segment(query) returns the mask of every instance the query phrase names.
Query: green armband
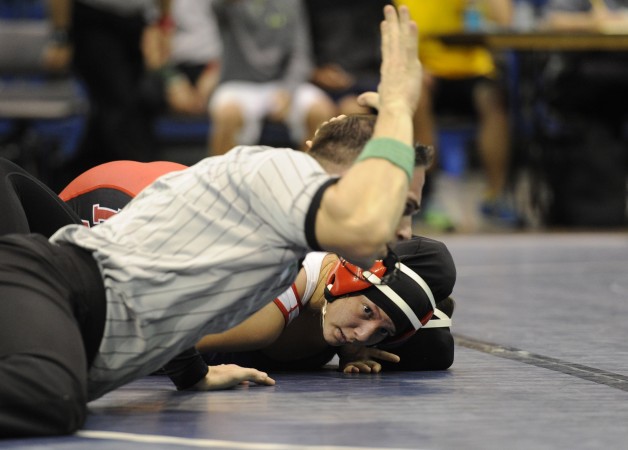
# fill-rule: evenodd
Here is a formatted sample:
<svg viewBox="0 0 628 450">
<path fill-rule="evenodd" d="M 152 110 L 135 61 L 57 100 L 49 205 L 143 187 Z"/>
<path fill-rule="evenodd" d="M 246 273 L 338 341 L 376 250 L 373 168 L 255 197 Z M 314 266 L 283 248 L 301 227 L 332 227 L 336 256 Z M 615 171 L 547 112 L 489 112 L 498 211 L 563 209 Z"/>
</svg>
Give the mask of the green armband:
<svg viewBox="0 0 628 450">
<path fill-rule="evenodd" d="M 372 139 L 367 143 L 357 159 L 358 162 L 371 158 L 377 158 L 386 159 L 406 172 L 409 181 L 412 180 L 415 163 L 415 152 L 412 147 L 397 140 L 390 138 L 381 137 Z"/>
</svg>

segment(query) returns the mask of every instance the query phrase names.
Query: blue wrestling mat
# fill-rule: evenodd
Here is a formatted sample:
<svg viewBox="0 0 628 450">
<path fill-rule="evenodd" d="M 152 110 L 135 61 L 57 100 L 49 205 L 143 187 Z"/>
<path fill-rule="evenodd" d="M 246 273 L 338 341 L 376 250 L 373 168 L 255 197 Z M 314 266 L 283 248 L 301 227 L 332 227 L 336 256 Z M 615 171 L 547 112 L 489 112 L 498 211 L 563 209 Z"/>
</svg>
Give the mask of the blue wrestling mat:
<svg viewBox="0 0 628 450">
<path fill-rule="evenodd" d="M 176 392 L 166 377 L 150 376 L 117 390 L 90 404 L 91 413 L 83 431 L 68 437 L 0 441 L 2 449 L 138 450 L 199 448 L 255 450 L 448 449 L 627 449 L 628 427 L 628 233 L 572 234 L 521 234 L 444 237 L 458 265 L 458 280 L 454 293 L 458 305 L 452 321 L 456 339 L 456 356 L 453 366 L 444 372 L 360 374 L 347 375 L 331 370 L 303 373 L 270 373 L 277 381 L 276 387 L 243 386 L 227 391 L 200 393 Z"/>
</svg>

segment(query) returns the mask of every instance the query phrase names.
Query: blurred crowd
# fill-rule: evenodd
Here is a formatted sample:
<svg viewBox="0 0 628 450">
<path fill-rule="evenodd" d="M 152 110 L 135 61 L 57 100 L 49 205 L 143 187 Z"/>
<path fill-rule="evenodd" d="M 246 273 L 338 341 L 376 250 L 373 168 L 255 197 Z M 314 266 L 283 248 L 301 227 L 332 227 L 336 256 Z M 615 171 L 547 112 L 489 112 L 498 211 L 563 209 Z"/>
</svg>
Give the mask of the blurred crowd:
<svg viewBox="0 0 628 450">
<path fill-rule="evenodd" d="M 124 159 L 143 161 L 160 159 L 154 121 L 165 115 L 194 117 L 209 123 L 204 156 L 221 155 L 238 144 L 253 145 L 260 143 L 263 129 L 269 123 L 281 123 L 294 149 L 302 149 L 321 123 L 340 114 L 373 113 L 355 100 L 361 92 L 376 90 L 379 77 L 379 27 L 385 3 L 406 4 L 419 27 L 419 56 L 425 71 L 421 101 L 415 116 L 415 140 L 434 147 L 441 156 L 429 172 L 420 223 L 444 232 L 462 228 L 446 209 L 440 180 L 453 175 L 447 171 L 445 142 L 438 130 L 471 124 L 473 137 L 464 146 L 466 165 L 481 174 L 482 191 L 475 207 L 481 217 L 506 229 L 521 229 L 530 224 L 530 210 L 518 204 L 515 188 L 517 163 L 536 154 L 528 148 L 520 156 L 521 131 L 516 119 L 521 85 L 513 87 L 512 60 L 479 45 L 451 46 L 431 37 L 440 34 L 507 30 L 521 32 L 567 31 L 624 33 L 628 31 L 628 0 L 269 0 L 66 0 L 32 1 L 0 0 L 1 13 L 5 17 L 28 4 L 42 4 L 42 17 L 49 25 L 49 36 L 43 56 L 46 69 L 53 73 L 68 72 L 82 84 L 89 107 L 79 143 L 50 182 L 56 190 L 85 170 L 103 162 Z M 539 110 L 532 146 L 542 147 L 543 156 L 533 161 L 543 176 L 530 181 L 546 188 L 535 200 L 547 224 L 585 226 L 624 226 L 626 221 L 627 109 L 622 92 L 626 92 L 628 73 L 628 47 L 625 52 L 554 52 L 539 56 L 541 70 L 534 75 L 534 111 Z"/>
</svg>

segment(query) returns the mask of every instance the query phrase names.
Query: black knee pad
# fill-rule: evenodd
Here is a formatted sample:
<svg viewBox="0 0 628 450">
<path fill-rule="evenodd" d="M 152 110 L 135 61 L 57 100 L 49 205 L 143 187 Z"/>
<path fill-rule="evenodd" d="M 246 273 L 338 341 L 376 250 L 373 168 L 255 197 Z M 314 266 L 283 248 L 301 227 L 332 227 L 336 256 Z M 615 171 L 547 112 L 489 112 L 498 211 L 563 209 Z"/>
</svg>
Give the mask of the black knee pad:
<svg viewBox="0 0 628 450">
<path fill-rule="evenodd" d="M 401 359 L 399 363 L 382 362 L 383 370 L 411 371 L 430 370 L 444 370 L 449 368 L 453 364 L 454 358 L 454 340 L 449 328 L 430 328 L 420 330 L 409 339 L 397 347 L 385 350 L 398 355 Z"/>
</svg>

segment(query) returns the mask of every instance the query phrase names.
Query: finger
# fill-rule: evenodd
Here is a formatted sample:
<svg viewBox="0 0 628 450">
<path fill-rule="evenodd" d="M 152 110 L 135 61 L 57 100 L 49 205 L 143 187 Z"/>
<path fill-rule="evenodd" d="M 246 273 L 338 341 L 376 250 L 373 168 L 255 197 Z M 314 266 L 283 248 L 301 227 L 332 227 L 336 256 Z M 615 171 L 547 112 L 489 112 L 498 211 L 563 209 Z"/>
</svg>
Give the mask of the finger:
<svg viewBox="0 0 628 450">
<path fill-rule="evenodd" d="M 369 373 L 371 372 L 371 368 L 368 364 L 363 362 L 358 362 L 360 363 L 355 363 L 355 365 L 359 370 L 361 372 Z"/>
<path fill-rule="evenodd" d="M 254 372 L 248 379 L 248 381 L 252 381 L 256 383 L 256 384 L 265 385 L 275 385 L 275 381 L 273 378 L 269 377 L 267 373 L 255 370 L 255 374 Z"/>
<path fill-rule="evenodd" d="M 353 365 L 347 365 L 349 366 L 345 366 L 345 367 L 343 370 L 344 373 L 359 373 L 359 369 Z"/>
<path fill-rule="evenodd" d="M 415 22 L 412 21 L 407 6 L 401 5 L 398 11 L 399 15 L 401 36 L 404 41 L 408 59 L 410 61 L 416 58 L 418 54 L 418 29 Z"/>
<path fill-rule="evenodd" d="M 389 33 L 390 33 L 390 27 L 389 18 L 392 10 L 394 14 L 394 7 L 390 5 L 386 5 L 384 9 L 384 20 L 380 23 L 381 46 L 382 60 L 385 61 L 390 51 L 391 45 Z"/>
<path fill-rule="evenodd" d="M 379 104 L 379 94 L 376 92 L 366 92 L 359 95 L 357 99 L 358 103 L 362 106 L 370 107 L 378 110 Z"/>
<path fill-rule="evenodd" d="M 380 373 L 382 368 L 381 364 L 375 361 L 368 361 L 370 364 L 371 373 Z"/>
<path fill-rule="evenodd" d="M 398 53 L 401 48 L 400 44 L 403 37 L 401 31 L 401 27 L 400 20 L 398 12 L 396 8 L 392 7 L 389 13 L 386 14 L 386 18 L 389 25 L 389 31 L 390 39 L 391 51 Z"/>
<path fill-rule="evenodd" d="M 386 5 L 384 8 L 384 22 L 392 36 L 396 34 L 399 28 L 399 19 L 397 10 L 394 6 L 390 5 Z"/>
<path fill-rule="evenodd" d="M 392 362 L 396 363 L 400 361 L 400 357 L 398 355 L 382 350 L 377 350 L 379 351 L 373 353 L 372 356 L 378 359 L 385 361 Z"/>
</svg>

